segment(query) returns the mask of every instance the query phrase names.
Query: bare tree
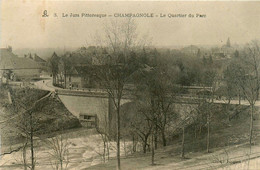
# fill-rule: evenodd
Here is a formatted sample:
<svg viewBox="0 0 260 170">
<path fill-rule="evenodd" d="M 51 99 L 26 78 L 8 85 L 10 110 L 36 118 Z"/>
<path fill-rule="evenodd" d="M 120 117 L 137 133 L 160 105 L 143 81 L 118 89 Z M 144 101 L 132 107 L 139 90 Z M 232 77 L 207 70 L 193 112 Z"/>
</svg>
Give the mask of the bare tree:
<svg viewBox="0 0 260 170">
<path fill-rule="evenodd" d="M 143 153 L 146 153 L 147 149 L 148 146 L 149 148 L 148 140 L 150 136 L 152 133 L 153 123 L 151 120 L 153 119 L 150 112 L 151 112 L 150 107 L 146 107 L 148 106 L 146 105 L 150 103 L 144 103 L 144 101 L 140 102 L 140 100 L 137 105 L 138 105 L 138 111 L 133 117 L 131 124 L 131 128 L 134 133 L 138 135 L 142 142 L 143 146 Z"/>
<path fill-rule="evenodd" d="M 46 145 L 46 147 L 50 150 L 48 153 L 50 156 L 50 161 L 51 163 L 54 167 L 54 169 L 59 170 L 66 170 L 69 163 L 69 144 L 68 139 L 61 134 L 51 138 L 44 141 Z"/>
<path fill-rule="evenodd" d="M 116 20 L 112 20 L 110 23 L 105 25 L 105 35 L 104 39 L 102 39 L 105 44 L 103 44 L 107 50 L 109 55 L 109 59 L 105 61 L 100 63 L 105 63 L 105 64 L 98 75 L 100 79 L 102 85 L 107 91 L 109 95 L 113 102 L 116 112 L 117 136 L 117 169 L 121 169 L 120 162 L 120 143 L 121 135 L 120 116 L 121 100 L 124 94 L 123 95 L 124 90 L 124 86 L 129 82 L 129 78 L 136 68 L 133 64 L 129 63 L 130 53 L 136 46 L 136 42 L 137 37 L 136 32 L 136 25 L 132 19 L 129 19 L 121 21 Z"/>
<path fill-rule="evenodd" d="M 108 99 L 108 103 L 104 103 L 105 101 L 103 103 L 104 108 L 100 108 L 103 110 L 100 113 L 99 119 L 96 121 L 99 122 L 97 126 L 96 124 L 96 129 L 97 131 L 100 135 L 102 139 L 103 145 L 103 149 L 102 158 L 104 163 L 107 161 L 105 160 L 109 161 L 110 157 L 110 139 L 111 141 L 110 137 L 109 120 L 109 116 L 107 112 L 107 104 L 109 108 L 109 105 L 110 99 Z"/>
<path fill-rule="evenodd" d="M 30 169 L 34 170 L 35 168 L 36 163 L 35 154 L 35 144 L 34 139 L 35 141 L 36 134 L 39 130 L 39 122 L 40 118 L 36 115 L 37 109 L 37 104 L 41 101 L 50 96 L 51 93 L 47 93 L 46 95 L 37 100 L 37 96 L 31 96 L 30 100 L 25 101 L 19 98 L 19 100 L 17 97 L 13 99 L 14 103 L 13 102 L 14 107 L 17 112 L 16 114 L 17 114 L 15 121 L 12 126 L 17 132 L 19 135 L 23 136 L 24 140 L 23 146 L 22 147 L 23 151 L 24 167 L 26 170 L 26 165 L 31 168 Z M 29 144 L 30 152 L 30 158 L 31 156 L 30 167 L 27 163 L 26 158 L 26 149 Z M 29 93 L 30 89 L 26 88 L 25 90 L 24 88 L 25 95 L 33 95 Z"/>
<path fill-rule="evenodd" d="M 58 71 L 59 71 L 58 65 L 60 58 L 55 52 L 54 52 L 52 56 L 48 61 L 48 65 L 50 70 L 52 74 L 53 82 L 54 86 L 58 81 L 57 80 Z"/>
<path fill-rule="evenodd" d="M 255 104 L 259 97 L 260 82 L 259 81 L 259 69 L 260 53 L 259 42 L 257 41 L 252 41 L 250 44 L 249 43 L 240 57 L 239 74 L 238 78 L 239 84 L 242 90 L 242 92 L 249 104 L 251 109 L 250 116 L 250 126 L 249 135 L 250 151 L 250 155 L 251 153 L 251 149 L 253 134 L 253 117 L 255 113 Z"/>
<path fill-rule="evenodd" d="M 63 55 L 60 60 L 60 63 L 58 67 L 59 71 L 60 73 L 61 71 L 61 75 L 64 75 L 64 86 L 62 87 L 67 88 L 67 80 L 68 76 L 72 73 L 72 66 L 71 61 L 69 57 L 65 55 Z"/>
</svg>

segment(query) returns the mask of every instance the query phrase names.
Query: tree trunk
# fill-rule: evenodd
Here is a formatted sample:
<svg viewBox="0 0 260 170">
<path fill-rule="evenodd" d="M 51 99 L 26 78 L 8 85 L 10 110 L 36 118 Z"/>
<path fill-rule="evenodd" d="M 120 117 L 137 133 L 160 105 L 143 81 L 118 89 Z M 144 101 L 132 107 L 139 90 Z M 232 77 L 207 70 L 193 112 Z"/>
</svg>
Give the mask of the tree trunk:
<svg viewBox="0 0 260 170">
<path fill-rule="evenodd" d="M 199 131 L 199 135 L 201 135 L 202 129 L 202 125 L 200 125 Z"/>
<path fill-rule="evenodd" d="M 251 151 L 252 137 L 253 135 L 253 118 L 254 110 L 254 106 L 255 105 L 251 104 L 251 109 L 250 122 L 250 141 L 249 139 L 250 143 L 250 153 Z"/>
<path fill-rule="evenodd" d="M 162 130 L 162 136 L 163 146 L 166 146 L 166 139 L 164 130 Z"/>
<path fill-rule="evenodd" d="M 149 153 L 151 150 L 151 138 L 148 138 L 149 141 L 147 145 Z"/>
<path fill-rule="evenodd" d="M 185 127 L 182 128 L 183 133 L 182 140 L 182 152 L 181 157 L 184 158 L 184 149 L 185 135 Z"/>
<path fill-rule="evenodd" d="M 195 125 L 194 132 L 194 137 L 196 140 L 197 136 L 197 127 Z"/>
<path fill-rule="evenodd" d="M 64 79 L 64 87 L 66 90 L 67 86 L 66 88 L 67 82 L 66 83 L 67 80 L 67 75 L 65 70 Z"/>
<path fill-rule="evenodd" d="M 127 156 L 126 149 L 125 139 L 123 140 L 124 144 L 124 148 L 125 158 Z"/>
<path fill-rule="evenodd" d="M 118 100 L 117 109 L 117 170 L 121 170 L 120 161 L 120 99 L 116 99 Z"/>
<path fill-rule="evenodd" d="M 55 85 L 56 83 L 56 75 L 55 74 L 51 75 L 53 76 L 53 83 L 51 84 Z"/>
<path fill-rule="evenodd" d="M 25 144 L 23 148 L 23 158 L 24 170 L 27 170 L 27 164 L 26 151 L 26 145 L 28 144 Z"/>
<path fill-rule="evenodd" d="M 158 127 L 156 125 L 155 130 L 154 141 L 155 147 L 155 151 L 158 147 Z"/>
<path fill-rule="evenodd" d="M 152 152 L 151 157 L 152 165 L 156 164 L 154 162 L 155 151 L 153 150 L 155 150 L 154 145 L 154 135 L 152 132 L 152 138 L 151 143 L 152 147 L 151 145 L 152 149 Z"/>
<path fill-rule="evenodd" d="M 31 156 L 31 170 L 34 170 L 35 169 L 34 154 L 34 150 L 33 135 L 34 135 L 33 132 L 33 126 L 32 113 L 30 113 L 30 142 Z"/>
<path fill-rule="evenodd" d="M 210 150 L 209 152 L 210 138 L 210 125 L 209 116 L 208 119 L 208 124 L 207 122 L 208 126 L 207 140 L 207 151 L 209 154 Z"/>
<path fill-rule="evenodd" d="M 241 104 L 241 100 L 240 89 L 239 92 L 239 106 Z"/>
<path fill-rule="evenodd" d="M 109 138 L 106 136 L 107 150 L 107 160 L 109 161 L 110 156 L 109 153 L 110 155 L 109 148 Z"/>
<path fill-rule="evenodd" d="M 144 141 L 143 146 L 143 153 L 146 153 L 146 145 L 147 145 Z"/>
<path fill-rule="evenodd" d="M 136 152 L 136 146 L 135 142 L 136 144 L 135 137 L 133 134 L 132 139 L 132 144 L 133 146 L 132 151 L 135 152 Z"/>
<path fill-rule="evenodd" d="M 59 78 L 57 74 L 56 79 L 56 84 L 59 85 Z"/>
<path fill-rule="evenodd" d="M 104 164 L 106 161 L 106 138 L 105 140 L 106 136 L 104 136 L 103 145 L 103 156 Z"/>
<path fill-rule="evenodd" d="M 143 142 L 143 153 L 146 153 L 146 148 L 148 147 L 145 147 L 149 144 L 147 144 L 148 140 L 148 136 L 150 135 L 147 135 L 143 138 L 145 138 Z"/>
<path fill-rule="evenodd" d="M 60 169 L 63 170 L 63 161 L 64 160 L 60 159 Z"/>
</svg>

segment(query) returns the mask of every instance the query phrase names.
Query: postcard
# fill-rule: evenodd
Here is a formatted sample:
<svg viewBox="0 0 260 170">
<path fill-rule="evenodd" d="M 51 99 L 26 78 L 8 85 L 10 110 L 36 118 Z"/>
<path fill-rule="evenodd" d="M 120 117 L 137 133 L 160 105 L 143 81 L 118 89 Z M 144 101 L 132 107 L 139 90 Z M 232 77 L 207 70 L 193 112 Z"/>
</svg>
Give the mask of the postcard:
<svg viewBox="0 0 260 170">
<path fill-rule="evenodd" d="M 260 2 L 256 1 L 122 1 L 52 0 L 2 0 L 0 4 L 1 9 L 0 34 L 0 169 L 35 170 L 55 169 L 60 170 L 68 169 L 73 170 L 100 170 L 179 169 L 260 169 L 260 102 L 259 98 L 260 84 Z"/>
</svg>

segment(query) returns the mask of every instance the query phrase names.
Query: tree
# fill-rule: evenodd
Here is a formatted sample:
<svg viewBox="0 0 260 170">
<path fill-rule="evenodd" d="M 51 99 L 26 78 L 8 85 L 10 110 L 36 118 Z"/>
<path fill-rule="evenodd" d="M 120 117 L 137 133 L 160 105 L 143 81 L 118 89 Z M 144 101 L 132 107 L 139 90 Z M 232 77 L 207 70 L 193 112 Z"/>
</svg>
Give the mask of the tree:
<svg viewBox="0 0 260 170">
<path fill-rule="evenodd" d="M 171 67 L 164 62 L 157 59 L 156 65 L 153 67 L 139 69 L 136 75 L 135 80 L 136 98 L 138 105 L 139 110 L 138 119 L 134 119 L 133 122 L 137 133 L 143 142 L 143 149 L 146 153 L 146 146 L 151 149 L 152 152 L 151 157 L 152 165 L 156 164 L 154 158 L 155 154 L 155 150 L 157 149 L 158 138 L 160 134 L 161 136 L 162 145 L 166 147 L 167 141 L 167 131 L 169 126 L 175 119 L 176 115 L 173 109 L 173 104 L 175 100 L 175 97 L 180 89 L 175 87 L 174 87 L 173 83 L 177 81 L 170 75 L 176 74 L 176 67 Z M 149 145 L 146 144 L 148 139 L 150 137 L 151 141 Z"/>
<path fill-rule="evenodd" d="M 210 134 L 211 122 L 214 115 L 213 114 L 212 110 L 213 110 L 214 103 L 213 96 L 214 98 L 214 93 L 210 92 L 210 94 L 199 96 L 199 98 L 200 98 L 198 107 L 197 112 L 198 112 L 197 119 L 195 118 L 196 121 L 199 121 L 199 123 L 197 122 L 195 123 L 200 125 L 200 132 L 202 127 L 203 126 L 207 125 L 207 134 L 206 143 L 207 149 L 206 149 L 209 154 L 210 150 Z"/>
<path fill-rule="evenodd" d="M 212 114 L 212 110 L 213 102 L 212 103 L 206 102 L 205 105 L 206 103 L 206 108 L 207 124 L 207 151 L 209 154 L 210 150 L 210 129 L 211 125 L 210 127 L 211 120 L 213 116 Z"/>
<path fill-rule="evenodd" d="M 185 158 L 185 131 L 186 127 L 190 126 L 189 125 L 194 123 L 194 121 L 198 115 L 197 112 L 197 107 L 196 105 L 194 109 L 192 106 L 187 106 L 185 110 L 185 112 L 184 110 L 181 116 L 180 114 L 181 120 L 180 125 L 176 126 L 182 129 L 182 146 L 181 157 L 184 158 Z"/>
<path fill-rule="evenodd" d="M 145 117 L 150 120 L 155 126 L 151 127 L 154 131 L 153 132 L 154 136 L 155 148 L 157 148 L 157 138 L 160 131 L 162 141 L 164 146 L 166 146 L 167 139 L 166 138 L 166 130 L 169 123 L 173 120 L 174 114 L 172 108 L 175 97 L 180 88 L 174 88 L 173 84 L 174 80 L 171 76 L 171 74 L 175 74 L 173 70 L 164 64 L 157 62 L 157 66 L 152 69 L 148 71 L 141 70 L 139 77 L 136 77 L 137 82 L 136 83 L 136 89 L 139 96 L 137 96 L 137 100 L 144 99 L 148 101 L 145 107 L 149 110 L 149 114 Z"/>
<path fill-rule="evenodd" d="M 47 153 L 50 155 L 50 161 L 54 169 L 59 170 L 67 169 L 67 168 L 69 161 L 69 143 L 67 139 L 61 134 L 59 135 L 58 135 L 49 139 L 44 140 L 46 147 L 50 149 L 50 152 Z"/>
<path fill-rule="evenodd" d="M 147 96 L 151 95 L 150 91 L 143 91 L 142 93 L 139 91 L 140 92 L 137 98 L 137 103 L 138 111 L 135 115 L 131 122 L 133 131 L 141 138 L 143 145 L 143 152 L 146 153 L 147 148 L 152 151 L 151 158 L 151 164 L 153 165 L 155 164 L 154 160 L 155 152 L 155 143 L 158 141 L 155 139 L 155 135 L 157 138 L 158 132 L 157 130 L 156 132 L 157 121 L 157 117 L 156 113 L 158 110 L 158 106 L 153 98 Z M 150 136 L 151 142 L 149 145 L 148 142 Z"/>
<path fill-rule="evenodd" d="M 117 169 L 121 169 L 120 162 L 120 140 L 121 136 L 120 129 L 121 129 L 120 122 L 120 118 L 121 100 L 124 94 L 124 87 L 128 82 L 132 73 L 135 71 L 136 67 L 133 63 L 129 62 L 130 57 L 130 53 L 140 44 L 137 44 L 136 25 L 131 18 L 120 22 L 117 20 L 112 20 L 109 24 L 105 25 L 105 37 L 99 42 L 104 42 L 105 47 L 110 57 L 110 61 L 105 64 L 98 74 L 99 79 L 102 87 L 104 87 L 108 93 L 113 102 L 116 112 L 117 136 Z"/>
<path fill-rule="evenodd" d="M 25 88 L 18 94 L 13 94 L 15 97 L 12 98 L 13 102 L 13 108 L 17 115 L 15 120 L 12 125 L 12 126 L 18 134 L 19 135 L 23 136 L 24 140 L 23 149 L 23 154 L 24 164 L 25 170 L 27 165 L 26 156 L 26 149 L 28 146 L 28 142 L 30 148 L 31 158 L 30 165 L 31 163 L 30 169 L 34 170 L 35 168 L 36 163 L 35 154 L 35 145 L 34 138 L 36 137 L 36 133 L 40 132 L 39 125 L 40 117 L 38 117 L 36 113 L 38 108 L 37 107 L 37 106 L 41 101 L 50 96 L 50 92 L 46 94 L 43 96 L 36 95 L 32 93 L 30 93 L 31 89 L 29 88 Z M 24 98 L 25 96 L 27 99 L 26 101 Z"/>
<path fill-rule="evenodd" d="M 98 119 L 98 121 L 97 119 L 98 125 L 96 125 L 96 129 L 97 131 L 100 135 L 102 139 L 103 143 L 103 149 L 102 158 L 104 162 L 104 163 L 111 158 L 109 157 L 110 151 L 110 141 L 111 136 L 110 132 L 111 128 L 109 124 L 109 115 L 107 115 L 107 108 L 105 107 L 106 105 L 107 104 L 103 103 L 104 107 L 102 108 L 101 115 Z M 111 102 L 109 98 L 109 103 Z M 107 154 L 107 159 L 106 157 Z M 108 107 L 110 107 L 109 105 Z"/>
<path fill-rule="evenodd" d="M 146 153 L 147 149 L 147 147 L 149 148 L 148 140 L 152 132 L 152 128 L 153 124 L 151 121 L 150 115 L 150 111 L 149 107 L 143 105 L 147 105 L 150 103 L 146 103 L 149 101 L 138 101 L 137 106 L 138 104 L 138 111 L 133 117 L 131 123 L 131 128 L 134 133 L 141 139 L 143 147 L 143 153 Z"/>
<path fill-rule="evenodd" d="M 224 92 L 222 95 L 226 95 L 228 99 L 228 106 L 230 103 L 230 101 L 233 97 L 238 96 L 239 103 L 240 105 L 241 99 L 241 88 L 239 84 L 240 82 L 238 81 L 239 73 L 240 66 L 238 64 L 236 60 L 235 62 L 236 58 L 233 62 L 232 60 L 231 62 L 224 71 L 223 76 L 224 74 L 224 79 L 223 79 L 225 83 L 224 88 L 225 91 Z"/>
<path fill-rule="evenodd" d="M 51 58 L 49 59 L 48 63 L 50 70 L 52 74 L 53 80 L 53 81 L 54 86 L 57 82 L 57 78 L 56 80 L 59 70 L 59 68 L 58 68 L 60 57 L 54 52 Z"/>
<path fill-rule="evenodd" d="M 249 102 L 251 110 L 250 117 L 250 134 L 249 132 L 250 154 L 251 152 L 251 148 L 253 132 L 253 117 L 255 110 L 255 103 L 258 99 L 259 95 L 260 84 L 259 79 L 259 69 L 260 53 L 259 42 L 257 41 L 253 41 L 244 49 L 243 53 L 240 58 L 241 61 L 240 64 L 239 74 L 238 78 L 239 84 L 246 99 Z"/>
<path fill-rule="evenodd" d="M 61 65 L 60 63 L 61 67 L 59 69 L 60 73 L 61 71 L 64 76 L 64 88 L 67 88 L 67 76 L 71 74 L 72 72 L 72 66 L 70 58 L 67 56 L 65 55 L 61 57 Z"/>
</svg>

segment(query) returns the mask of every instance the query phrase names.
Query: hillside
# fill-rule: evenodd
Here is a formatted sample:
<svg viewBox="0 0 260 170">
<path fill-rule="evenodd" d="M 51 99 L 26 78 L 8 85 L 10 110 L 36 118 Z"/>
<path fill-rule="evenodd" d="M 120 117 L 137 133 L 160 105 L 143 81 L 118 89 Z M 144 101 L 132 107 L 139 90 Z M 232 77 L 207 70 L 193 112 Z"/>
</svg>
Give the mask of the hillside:
<svg viewBox="0 0 260 170">
<path fill-rule="evenodd" d="M 210 132 L 210 153 L 206 152 L 207 133 L 207 129 L 204 125 L 201 129 L 197 129 L 196 135 L 194 129 L 195 124 L 191 124 L 186 128 L 185 139 L 185 158 L 180 157 L 181 153 L 182 131 L 180 130 L 169 140 L 170 144 L 165 147 L 161 147 L 155 151 L 155 166 L 151 166 L 151 152 L 144 154 L 140 151 L 122 158 L 122 169 L 132 170 L 135 169 L 171 169 L 175 166 L 175 169 L 210 169 L 223 166 L 226 164 L 229 165 L 242 162 L 247 159 L 246 155 L 249 151 L 248 141 L 249 139 L 249 125 L 250 123 L 249 110 L 248 106 L 220 104 L 214 104 L 212 111 L 214 115 L 212 118 Z M 90 167 L 87 169 L 97 169 L 101 170 L 116 169 L 116 160 L 112 160 L 107 163 Z M 255 144 L 252 149 L 252 155 L 256 156 L 259 145 L 258 133 L 254 131 L 254 140 Z M 258 120 L 256 118 L 254 122 L 255 124 Z"/>
<path fill-rule="evenodd" d="M 27 128 L 26 121 L 28 122 L 25 117 L 20 115 L 25 113 L 25 109 L 32 109 L 34 125 L 34 129 L 36 136 L 47 134 L 51 132 L 68 129 L 80 127 L 81 126 L 77 118 L 70 113 L 63 104 L 58 98 L 57 96 L 50 94 L 50 92 L 41 90 L 26 88 L 13 89 L 9 88 L 3 88 L 2 86 L 1 91 L 0 106 L 2 111 L 1 116 L 2 120 L 7 120 L 2 126 L 2 144 L 6 145 L 13 144 L 15 140 L 17 144 L 23 139 L 23 135 L 17 135 L 18 130 L 20 133 L 22 128 Z M 12 97 L 12 104 L 6 101 L 8 90 Z M 34 102 L 42 98 L 35 106 Z"/>
</svg>

